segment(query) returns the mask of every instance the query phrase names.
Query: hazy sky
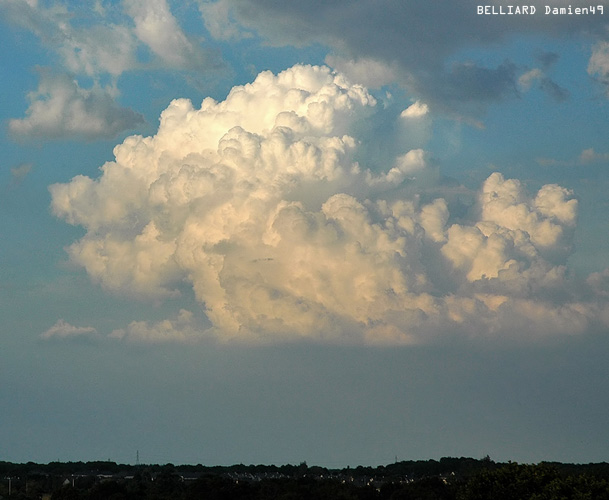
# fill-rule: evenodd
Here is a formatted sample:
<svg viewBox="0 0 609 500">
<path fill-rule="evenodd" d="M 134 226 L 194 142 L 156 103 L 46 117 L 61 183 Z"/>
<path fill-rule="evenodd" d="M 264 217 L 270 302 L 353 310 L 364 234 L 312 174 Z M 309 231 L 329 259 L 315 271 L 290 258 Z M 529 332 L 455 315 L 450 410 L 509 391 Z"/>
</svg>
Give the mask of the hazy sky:
<svg viewBox="0 0 609 500">
<path fill-rule="evenodd" d="M 332 467 L 456 456 L 522 461 L 606 461 L 609 451 L 609 202 L 609 3 L 528 2 L 529 14 L 483 15 L 471 0 L 407 1 L 144 0 L 90 1 L 0 0 L 1 147 L 0 174 L 0 338 L 0 461 L 106 460 L 166 463 L 307 463 Z"/>
</svg>

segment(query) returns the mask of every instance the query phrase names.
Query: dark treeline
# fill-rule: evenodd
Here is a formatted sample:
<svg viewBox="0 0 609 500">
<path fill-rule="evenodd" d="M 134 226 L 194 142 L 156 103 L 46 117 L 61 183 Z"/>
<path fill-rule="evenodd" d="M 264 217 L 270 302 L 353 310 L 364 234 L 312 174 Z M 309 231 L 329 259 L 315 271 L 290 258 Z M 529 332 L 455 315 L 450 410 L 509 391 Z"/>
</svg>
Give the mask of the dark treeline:
<svg viewBox="0 0 609 500">
<path fill-rule="evenodd" d="M 0 462 L 0 499 L 83 500 L 166 500 L 210 499 L 215 500 L 265 499 L 284 500 L 314 499 L 327 500 L 488 500 L 585 500 L 609 500 L 609 463 L 587 464 L 542 463 L 533 465 L 494 462 L 488 458 L 480 460 L 469 458 L 446 458 L 423 461 L 403 461 L 383 466 L 334 469 L 306 465 L 244 465 L 220 466 L 186 465 L 125 465 L 112 462 L 53 462 L 46 464 Z"/>
</svg>

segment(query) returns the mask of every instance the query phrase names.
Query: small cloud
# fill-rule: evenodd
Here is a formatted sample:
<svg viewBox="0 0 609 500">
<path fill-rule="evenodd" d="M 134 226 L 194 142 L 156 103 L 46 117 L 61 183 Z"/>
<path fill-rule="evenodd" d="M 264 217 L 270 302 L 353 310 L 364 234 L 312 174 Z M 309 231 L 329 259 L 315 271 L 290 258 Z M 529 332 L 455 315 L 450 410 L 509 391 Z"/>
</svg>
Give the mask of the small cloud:
<svg viewBox="0 0 609 500">
<path fill-rule="evenodd" d="M 546 75 L 540 68 L 534 68 L 521 75 L 518 79 L 518 84 L 520 89 L 525 92 L 530 90 L 534 83 L 539 82 L 539 89 L 544 92 L 555 100 L 559 102 L 566 100 L 569 96 L 569 92 L 563 88 Z"/>
<path fill-rule="evenodd" d="M 518 79 L 518 84 L 520 88 L 524 91 L 528 91 L 531 87 L 535 81 L 537 81 L 543 77 L 543 72 L 539 68 L 535 68 L 528 71 L 522 75 Z"/>
<path fill-rule="evenodd" d="M 397 80 L 399 71 L 395 64 L 390 64 L 371 58 L 346 59 L 332 55 L 328 55 L 325 60 L 327 64 L 346 76 L 350 81 L 364 85 L 369 88 L 379 88 Z"/>
<path fill-rule="evenodd" d="M 94 327 L 78 327 L 70 324 L 62 319 L 59 319 L 53 326 L 40 335 L 40 338 L 44 340 L 59 339 L 70 339 L 88 337 L 90 337 L 98 334 Z"/>
<path fill-rule="evenodd" d="M 564 166 L 569 164 L 569 162 L 558 160 L 553 158 L 545 157 L 540 157 L 536 159 L 537 164 L 543 167 L 551 167 Z"/>
<path fill-rule="evenodd" d="M 151 323 L 144 321 L 133 321 L 124 329 L 119 329 L 115 330 L 110 334 L 110 338 L 118 340 L 141 343 L 185 343 L 203 339 L 208 337 L 205 333 L 205 329 L 198 329 L 194 323 L 192 312 L 182 309 L 176 318 L 163 320 L 155 323 Z"/>
<path fill-rule="evenodd" d="M 385 174 L 373 177 L 371 174 L 367 180 L 367 183 L 372 186 L 377 185 L 399 185 L 409 178 L 414 178 L 414 175 L 420 173 L 428 167 L 429 163 L 429 158 L 427 153 L 421 149 L 415 149 L 403 155 L 398 156 L 395 161 L 395 165 Z"/>
<path fill-rule="evenodd" d="M 130 109 L 119 107 L 110 94 L 105 90 L 98 87 L 88 90 L 81 88 L 77 82 L 66 74 L 54 74 L 41 68 L 38 91 L 28 93 L 30 104 L 25 118 L 9 120 L 9 129 L 16 136 L 22 138 L 39 137 L 45 139 L 58 139 L 74 137 L 83 137 L 87 139 L 110 138 L 125 130 L 132 129 L 144 121 L 142 115 Z"/>
<path fill-rule="evenodd" d="M 599 78 L 599 80 L 609 88 L 609 42 L 599 42 L 594 48 L 590 58 L 587 70 L 589 75 Z M 607 92 L 609 95 L 609 90 Z"/>
<path fill-rule="evenodd" d="M 594 290 L 596 294 L 605 297 L 609 297 L 609 268 L 607 268 L 602 271 L 590 274 L 587 280 L 588 285 Z"/>
<path fill-rule="evenodd" d="M 243 29 L 231 16 L 229 6 L 224 2 L 218 1 L 212 2 L 208 0 L 202 0 L 198 7 L 200 11 L 206 28 L 212 37 L 217 40 L 237 40 L 245 38 L 250 38 L 254 35 Z"/>
<path fill-rule="evenodd" d="M 12 185 L 15 186 L 20 184 L 30 172 L 33 166 L 32 163 L 20 163 L 18 166 L 11 168 Z"/>
<path fill-rule="evenodd" d="M 587 164 L 608 161 L 609 159 L 609 153 L 597 153 L 593 148 L 589 148 L 582 151 L 579 157 L 579 164 Z"/>
<path fill-rule="evenodd" d="M 594 148 L 588 148 L 583 150 L 578 157 L 570 160 L 558 160 L 553 158 L 541 157 L 536 159 L 537 164 L 544 167 L 558 167 L 584 165 L 595 163 L 600 163 L 609 161 L 609 153 L 599 153 L 594 150 Z"/>
<path fill-rule="evenodd" d="M 429 108 L 426 104 L 421 102 L 417 100 L 416 102 L 403 111 L 400 115 L 403 118 L 419 118 L 428 114 Z"/>
</svg>

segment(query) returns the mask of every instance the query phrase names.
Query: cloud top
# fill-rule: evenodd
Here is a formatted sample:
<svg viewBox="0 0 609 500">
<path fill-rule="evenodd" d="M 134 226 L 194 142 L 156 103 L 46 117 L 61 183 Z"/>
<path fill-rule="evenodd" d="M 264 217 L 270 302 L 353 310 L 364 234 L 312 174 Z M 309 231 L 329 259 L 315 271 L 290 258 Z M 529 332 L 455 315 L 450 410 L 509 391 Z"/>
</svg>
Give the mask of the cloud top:
<svg viewBox="0 0 609 500">
<path fill-rule="evenodd" d="M 70 183 L 50 186 L 53 212 L 70 223 L 85 227 L 86 235 L 69 247 L 70 258 L 109 291 L 158 299 L 179 295 L 180 283 L 189 283 L 212 327 L 199 335 L 254 341 L 301 338 L 333 342 L 407 343 L 428 341 L 443 335 L 508 335 L 534 335 L 584 332 L 599 319 L 599 304 L 579 301 L 571 295 L 565 266 L 577 214 L 577 202 L 568 189 L 548 184 L 532 195 L 520 182 L 493 173 L 482 187 L 470 216 L 457 220 L 451 216 L 451 197 L 425 195 L 424 186 L 437 182 L 436 170 L 423 150 L 400 151 L 373 168 L 361 159 L 383 138 L 366 126 L 369 117 L 384 113 L 368 90 L 325 67 L 297 65 L 279 74 L 263 72 L 250 84 L 233 88 L 223 102 L 206 98 L 198 109 L 184 99 L 174 100 L 161 116 L 159 131 L 152 137 L 131 136 L 114 149 L 115 160 L 104 165 L 97 180 L 78 175 Z M 198 335 L 190 314 L 183 310 L 178 319 L 153 325 L 136 322 L 112 336 L 136 339 L 192 339 Z M 420 105 L 411 112 L 418 117 L 423 109 Z"/>
</svg>

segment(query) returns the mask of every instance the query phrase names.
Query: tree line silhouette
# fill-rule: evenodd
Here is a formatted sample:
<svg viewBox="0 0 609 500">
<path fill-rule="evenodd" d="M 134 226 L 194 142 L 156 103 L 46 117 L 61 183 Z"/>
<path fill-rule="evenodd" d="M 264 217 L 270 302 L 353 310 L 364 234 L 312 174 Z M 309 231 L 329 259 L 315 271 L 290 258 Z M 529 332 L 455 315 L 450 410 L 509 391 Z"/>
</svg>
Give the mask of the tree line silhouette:
<svg viewBox="0 0 609 500">
<path fill-rule="evenodd" d="M 125 465 L 112 462 L 53 462 L 46 464 L 0 462 L 0 499 L 81 500 L 185 500 L 198 499 L 221 500 L 443 500 L 609 500 L 609 464 L 568 464 L 553 462 L 535 464 L 497 463 L 486 457 L 480 460 L 469 458 L 446 458 L 423 461 L 402 461 L 382 466 L 329 469 L 304 463 L 297 465 L 250 465 L 214 466 L 192 465 Z"/>
</svg>

